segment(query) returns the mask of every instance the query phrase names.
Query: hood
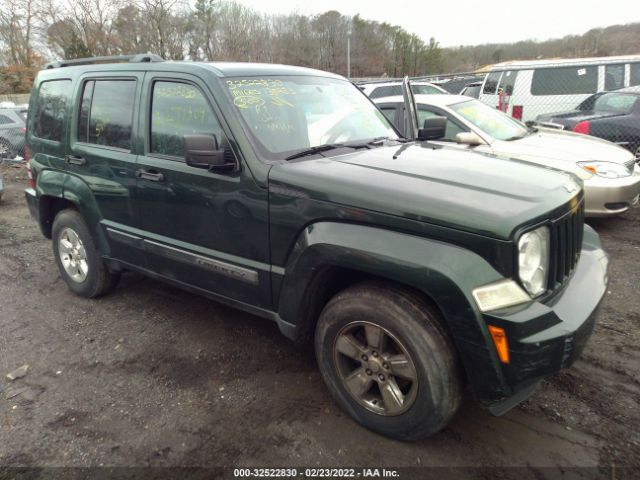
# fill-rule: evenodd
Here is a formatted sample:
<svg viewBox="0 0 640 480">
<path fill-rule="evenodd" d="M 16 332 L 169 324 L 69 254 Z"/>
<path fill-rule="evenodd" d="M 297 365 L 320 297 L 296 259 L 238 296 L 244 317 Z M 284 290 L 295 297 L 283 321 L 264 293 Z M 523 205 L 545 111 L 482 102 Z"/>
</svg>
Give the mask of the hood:
<svg viewBox="0 0 640 480">
<path fill-rule="evenodd" d="M 509 239 L 516 228 L 561 213 L 581 190 L 571 175 L 508 159 L 429 144 L 411 143 L 398 146 L 388 146 L 320 159 L 304 159 L 274 166 L 269 173 L 270 184 L 284 186 L 307 198 L 373 211 L 505 239 Z"/>
<path fill-rule="evenodd" d="M 591 136 L 558 130 L 541 128 L 537 131 L 523 138 L 511 141 L 496 141 L 490 145 L 496 154 L 512 156 L 523 160 L 532 161 L 543 165 L 570 171 L 584 179 L 589 178 L 581 167 L 576 166 L 576 162 L 597 160 L 624 164 L 633 158 L 631 152 L 619 146 L 605 140 Z"/>
</svg>

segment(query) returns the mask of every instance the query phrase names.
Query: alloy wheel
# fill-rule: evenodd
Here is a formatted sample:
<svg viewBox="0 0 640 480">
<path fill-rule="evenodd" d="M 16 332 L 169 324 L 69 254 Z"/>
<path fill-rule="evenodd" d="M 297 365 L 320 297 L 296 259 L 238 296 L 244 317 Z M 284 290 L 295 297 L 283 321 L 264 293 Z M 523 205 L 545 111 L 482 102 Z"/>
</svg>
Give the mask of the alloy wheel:
<svg viewBox="0 0 640 480">
<path fill-rule="evenodd" d="M 86 252 L 83 243 L 76 232 L 72 229 L 67 227 L 63 229 L 59 236 L 58 245 L 59 256 L 65 271 L 72 280 L 78 283 L 83 282 L 87 277 L 89 270 Z"/>
<path fill-rule="evenodd" d="M 417 369 L 407 350 L 397 338 L 383 327 L 369 322 L 360 321 L 351 323 L 343 328 L 337 336 L 334 345 L 334 360 L 338 374 L 345 388 L 355 401 L 368 410 L 383 416 L 394 416 L 402 414 L 409 409 L 416 399 L 418 387 Z"/>
</svg>

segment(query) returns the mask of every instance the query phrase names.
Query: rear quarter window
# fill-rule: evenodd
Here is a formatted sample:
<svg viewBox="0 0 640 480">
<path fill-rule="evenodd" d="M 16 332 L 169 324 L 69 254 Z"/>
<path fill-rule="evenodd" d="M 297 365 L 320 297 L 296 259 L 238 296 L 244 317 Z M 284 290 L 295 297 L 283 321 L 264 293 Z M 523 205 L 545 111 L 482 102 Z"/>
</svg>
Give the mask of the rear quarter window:
<svg viewBox="0 0 640 480">
<path fill-rule="evenodd" d="M 598 74 L 598 66 L 573 66 L 571 67 L 547 68 L 534 70 L 531 87 L 531 94 L 539 96 L 546 95 L 590 94 L 597 92 Z"/>
<path fill-rule="evenodd" d="M 70 80 L 64 79 L 62 80 L 54 80 L 42 82 L 39 87 L 33 119 L 33 135 L 38 138 L 48 140 L 59 141 L 63 138 L 67 104 L 71 84 Z"/>
</svg>

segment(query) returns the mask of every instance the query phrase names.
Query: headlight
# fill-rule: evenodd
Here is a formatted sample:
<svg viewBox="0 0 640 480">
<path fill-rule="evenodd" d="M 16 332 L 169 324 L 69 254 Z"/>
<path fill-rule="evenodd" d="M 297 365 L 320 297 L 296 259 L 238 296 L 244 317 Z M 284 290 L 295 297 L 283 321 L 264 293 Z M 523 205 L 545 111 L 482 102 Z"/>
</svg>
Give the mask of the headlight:
<svg viewBox="0 0 640 480">
<path fill-rule="evenodd" d="M 549 231 L 548 227 L 541 227 L 537 229 L 523 234 L 518 241 L 518 250 L 519 276 L 523 285 L 530 295 L 534 297 L 539 295 L 545 292 L 547 288 L 547 283 L 549 259 Z"/>
<path fill-rule="evenodd" d="M 618 178 L 631 176 L 632 172 L 628 168 L 621 164 L 611 162 L 591 161 L 586 162 L 578 162 L 578 165 L 585 170 L 604 178 Z"/>
</svg>

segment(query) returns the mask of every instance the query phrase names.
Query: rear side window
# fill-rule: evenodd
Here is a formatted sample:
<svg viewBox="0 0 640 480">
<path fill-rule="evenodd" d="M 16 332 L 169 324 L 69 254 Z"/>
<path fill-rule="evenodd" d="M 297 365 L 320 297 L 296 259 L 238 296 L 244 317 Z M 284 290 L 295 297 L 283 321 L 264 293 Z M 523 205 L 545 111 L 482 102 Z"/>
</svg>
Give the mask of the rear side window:
<svg viewBox="0 0 640 480">
<path fill-rule="evenodd" d="M 631 63 L 630 66 L 630 86 L 640 85 L 640 63 Z"/>
<path fill-rule="evenodd" d="M 67 97 L 71 84 L 71 80 L 55 80 L 44 82 L 40 84 L 35 110 L 33 117 L 33 135 L 41 139 L 57 141 L 61 141 L 63 137 L 65 116 L 66 116 Z"/>
<path fill-rule="evenodd" d="M 556 95 L 589 94 L 597 92 L 598 74 L 598 70 L 597 66 L 576 66 L 574 67 L 569 67 L 538 69 L 534 71 L 531 86 L 531 95 Z"/>
<path fill-rule="evenodd" d="M 93 80 L 85 83 L 83 91 L 78 124 L 78 141 L 93 144 L 119 148 L 127 150 L 131 150 L 133 109 L 134 105 L 136 84 L 135 80 Z"/>
<path fill-rule="evenodd" d="M 371 93 L 370 96 L 371 99 L 386 97 L 391 96 L 402 95 L 402 89 L 401 85 L 394 85 L 392 86 L 384 86 L 375 88 Z"/>
<path fill-rule="evenodd" d="M 618 64 L 616 65 L 605 65 L 605 90 L 610 91 L 619 89 L 624 87 L 625 64 Z"/>
<path fill-rule="evenodd" d="M 223 142 L 222 130 L 209 105 L 203 93 L 195 86 L 183 83 L 162 81 L 154 82 L 151 112 L 151 128 L 150 151 L 157 154 L 184 158 L 184 134 L 215 134 L 220 144 Z"/>
<path fill-rule="evenodd" d="M 502 73 L 503 72 L 492 72 L 488 74 L 485 82 L 483 90 L 483 94 L 497 94 L 497 88 L 498 82 Z"/>
<path fill-rule="evenodd" d="M 498 90 L 502 89 L 505 95 L 509 96 L 513 94 L 513 90 L 518 73 L 518 71 L 506 71 L 502 76 Z"/>
<path fill-rule="evenodd" d="M 8 116 L 4 115 L 0 115 L 0 125 L 4 125 L 14 123 Z"/>
</svg>

